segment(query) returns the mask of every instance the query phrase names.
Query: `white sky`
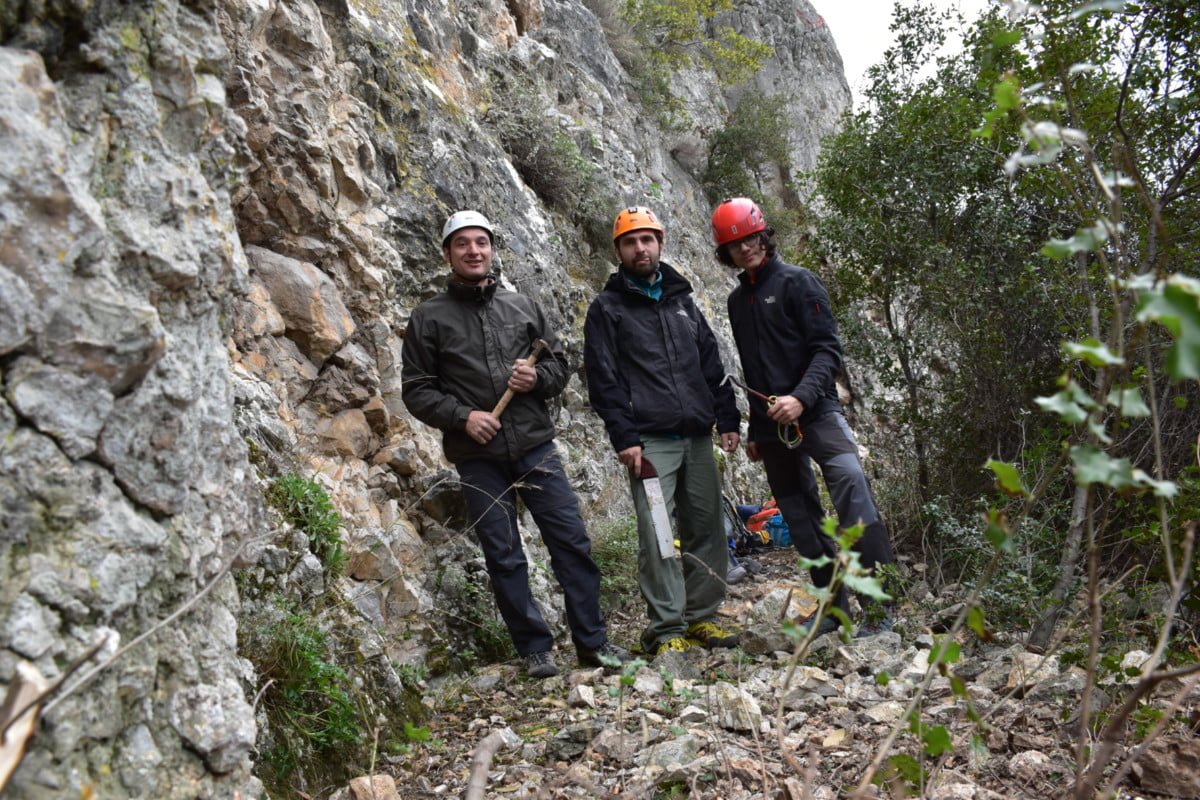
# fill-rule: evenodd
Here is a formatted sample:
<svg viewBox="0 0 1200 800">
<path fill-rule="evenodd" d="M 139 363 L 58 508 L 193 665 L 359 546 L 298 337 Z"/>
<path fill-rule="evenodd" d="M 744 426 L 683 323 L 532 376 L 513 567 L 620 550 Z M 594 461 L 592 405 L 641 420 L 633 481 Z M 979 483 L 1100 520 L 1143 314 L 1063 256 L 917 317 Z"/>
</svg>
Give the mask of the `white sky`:
<svg viewBox="0 0 1200 800">
<path fill-rule="evenodd" d="M 843 60 L 846 78 L 854 95 L 855 106 L 860 103 L 866 70 L 880 60 L 886 48 L 892 44 L 892 33 L 888 28 L 891 21 L 893 0 L 810 0 L 829 28 Z M 939 9 L 957 9 L 970 22 L 989 4 L 988 0 L 926 0 Z M 962 45 L 955 40 L 947 45 L 956 49 Z"/>
</svg>

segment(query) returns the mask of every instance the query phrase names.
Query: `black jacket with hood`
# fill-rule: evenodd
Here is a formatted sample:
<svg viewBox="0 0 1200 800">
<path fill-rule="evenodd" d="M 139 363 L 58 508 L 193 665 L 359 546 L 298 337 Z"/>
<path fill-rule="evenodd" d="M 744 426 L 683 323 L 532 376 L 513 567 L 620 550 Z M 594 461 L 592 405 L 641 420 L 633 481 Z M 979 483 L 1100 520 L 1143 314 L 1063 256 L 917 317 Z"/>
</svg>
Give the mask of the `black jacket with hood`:
<svg viewBox="0 0 1200 800">
<path fill-rule="evenodd" d="M 691 284 L 666 262 L 659 262 L 663 295 L 656 301 L 630 284 L 623 269 L 612 274 L 601 293 L 590 304 L 585 323 L 585 364 L 590 404 L 603 420 L 616 452 L 641 444 L 641 434 L 710 435 L 715 422 L 719 433 L 738 432 L 740 419 L 731 385 L 721 385 L 725 372 L 713 332 L 693 300 Z"/>
<path fill-rule="evenodd" d="M 768 395 L 794 395 L 805 406 L 799 422 L 802 430 L 806 422 L 841 408 L 836 389 L 836 378 L 842 367 L 841 346 L 827 291 L 818 277 L 809 270 L 783 262 L 777 254 L 753 274 L 743 271 L 738 276 L 740 284 L 728 298 L 729 318 L 739 353 L 745 382 L 751 388 Z M 766 416 L 766 402 L 751 395 L 749 402 L 751 412 L 748 439 L 755 442 L 774 441 L 778 433 L 776 424 Z"/>
<path fill-rule="evenodd" d="M 447 458 L 454 463 L 474 459 L 513 461 L 536 446 L 555 438 L 555 428 L 544 401 L 562 392 L 569 374 L 563 354 L 538 305 L 531 299 L 498 286 L 495 279 L 481 286 L 470 286 L 450 278 L 446 291 L 418 305 L 413 311 L 405 333 L 402 351 L 402 398 L 414 417 L 443 431 L 443 446 Z M 505 391 L 515 359 L 528 357 L 535 339 L 543 338 L 551 348 L 536 364 L 538 379 L 533 391 L 516 394 L 502 414 L 500 431 L 485 445 L 478 444 L 464 432 L 471 410 L 491 411 Z"/>
</svg>

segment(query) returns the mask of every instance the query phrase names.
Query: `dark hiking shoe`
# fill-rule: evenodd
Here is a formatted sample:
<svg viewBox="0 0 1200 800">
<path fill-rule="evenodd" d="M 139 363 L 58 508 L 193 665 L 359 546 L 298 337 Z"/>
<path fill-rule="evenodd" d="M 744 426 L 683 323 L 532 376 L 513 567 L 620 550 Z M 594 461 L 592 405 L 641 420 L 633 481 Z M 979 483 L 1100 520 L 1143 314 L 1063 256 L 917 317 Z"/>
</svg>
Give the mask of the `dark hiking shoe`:
<svg viewBox="0 0 1200 800">
<path fill-rule="evenodd" d="M 738 635 L 725 629 L 711 621 L 703 621 L 690 624 L 687 629 L 687 637 L 708 648 L 732 648 L 738 646 Z"/>
<path fill-rule="evenodd" d="M 884 611 L 882 615 L 866 615 L 856 634 L 856 638 L 864 638 L 892 631 L 894 627 L 894 621 L 890 613 Z"/>
<path fill-rule="evenodd" d="M 606 641 L 597 648 L 593 650 L 582 648 L 577 648 L 577 655 L 579 663 L 586 666 L 615 668 L 625 664 L 632 659 L 631 654 L 624 649 Z M 618 664 L 604 663 L 607 659 L 615 660 Z"/>
<path fill-rule="evenodd" d="M 552 652 L 546 650 L 545 652 L 533 653 L 524 657 L 525 671 L 529 677 L 540 679 L 552 677 L 558 675 L 558 669 Z"/>
<path fill-rule="evenodd" d="M 840 623 L 838 619 L 831 615 L 825 615 L 818 624 L 816 636 L 819 636 L 837 631 L 840 627 Z M 802 637 L 807 637 L 814 623 L 816 614 L 814 613 L 799 624 L 799 632 Z"/>
</svg>

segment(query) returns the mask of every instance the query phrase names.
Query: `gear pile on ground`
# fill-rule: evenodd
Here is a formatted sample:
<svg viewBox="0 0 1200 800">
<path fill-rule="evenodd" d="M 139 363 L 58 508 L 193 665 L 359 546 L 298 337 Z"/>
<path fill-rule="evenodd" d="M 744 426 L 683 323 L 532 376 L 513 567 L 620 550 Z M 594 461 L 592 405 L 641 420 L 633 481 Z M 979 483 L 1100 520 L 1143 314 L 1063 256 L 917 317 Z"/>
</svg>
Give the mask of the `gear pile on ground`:
<svg viewBox="0 0 1200 800">
<path fill-rule="evenodd" d="M 724 619 L 742 629 L 742 648 L 671 652 L 619 672 L 577 667 L 571 653 L 560 653 L 563 674 L 546 680 L 529 680 L 516 664 L 492 665 L 470 675 L 431 681 L 426 697 L 431 739 L 406 754 L 382 758 L 379 772 L 333 794 L 340 800 L 403 798 L 653 798 L 830 800 L 851 795 L 888 736 L 899 731 L 887 755 L 898 767 L 884 784 L 867 788 L 864 797 L 920 796 L 939 800 L 1060 797 L 1072 781 L 1084 672 L 1077 666 L 1063 667 L 1057 655 L 1036 656 L 1015 643 L 971 644 L 973 633 L 961 638 L 963 655 L 945 675 L 935 670 L 915 713 L 923 727 L 914 733 L 909 706 L 925 680 L 940 624 L 957 613 L 953 599 L 928 619 L 919 619 L 913 606 L 939 608 L 936 602 L 901 605 L 895 630 L 847 641 L 831 634 L 817 638 L 801 664 L 792 658 L 795 644 L 782 622 L 804 617 L 816 607 L 788 551 L 777 551 L 762 557 L 764 572 L 732 588 Z M 1173 724 L 1141 757 L 1123 784 L 1152 796 L 1200 797 L 1200 741 L 1193 730 L 1200 714 L 1200 689 L 1193 688 L 1177 717 L 1191 719 L 1192 729 Z M 1125 688 L 1111 683 L 1092 689 L 1092 714 L 1101 716 Z M 1178 685 L 1158 691 L 1146 707 L 1164 709 Z M 476 768 L 476 787 L 470 788 L 473 757 L 487 766 Z M 1133 651 L 1125 659 L 1131 665 L 1147 656 Z"/>
</svg>

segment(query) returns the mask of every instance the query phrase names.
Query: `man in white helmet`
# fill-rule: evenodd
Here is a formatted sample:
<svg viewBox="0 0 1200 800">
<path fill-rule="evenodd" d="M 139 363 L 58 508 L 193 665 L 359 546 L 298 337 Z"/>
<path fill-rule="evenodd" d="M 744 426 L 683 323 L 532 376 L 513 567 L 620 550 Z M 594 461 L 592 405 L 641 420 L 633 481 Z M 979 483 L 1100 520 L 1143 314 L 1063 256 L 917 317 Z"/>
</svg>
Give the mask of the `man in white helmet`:
<svg viewBox="0 0 1200 800">
<path fill-rule="evenodd" d="M 478 211 L 461 211 L 451 215 L 442 228 L 442 253 L 452 272 L 444 292 L 414 308 L 403 340 L 402 399 L 414 417 L 442 431 L 445 455 L 458 469 L 472 525 L 481 545 L 499 610 L 530 677 L 542 678 L 557 675 L 552 634 L 530 592 L 527 562 L 518 531 L 515 500 L 518 494 L 535 520 L 551 558 L 551 567 L 564 592 L 567 618 L 580 663 L 599 667 L 603 655 L 625 662 L 630 654 L 609 643 L 599 604 L 599 572 L 590 554 L 590 542 L 574 495 L 553 442 L 555 429 L 544 402 L 563 391 L 569 375 L 564 356 L 537 303 L 502 287 L 492 274 L 493 226 Z M 528 356 L 536 339 L 546 340 L 550 351 L 531 366 Z M 491 413 L 508 388 L 514 393 L 500 417 Z"/>
</svg>

